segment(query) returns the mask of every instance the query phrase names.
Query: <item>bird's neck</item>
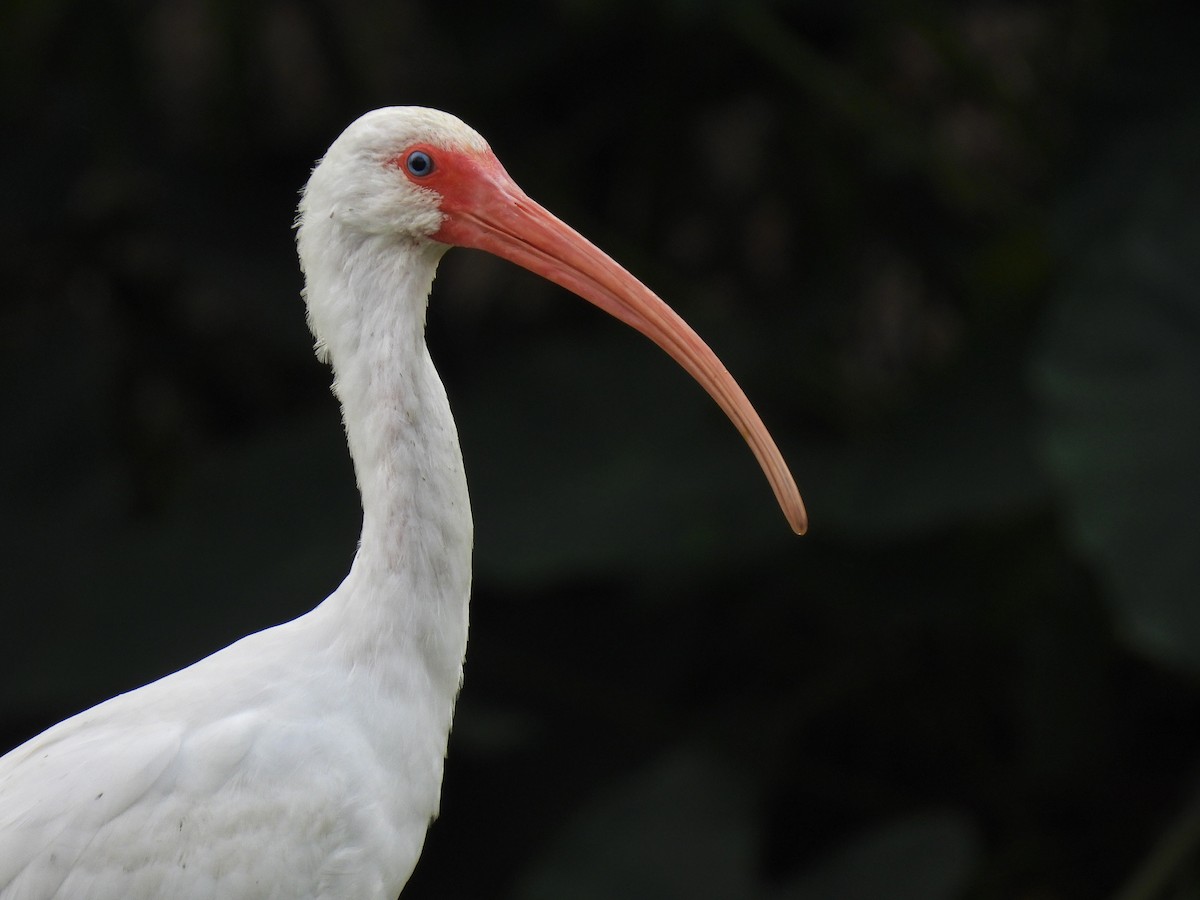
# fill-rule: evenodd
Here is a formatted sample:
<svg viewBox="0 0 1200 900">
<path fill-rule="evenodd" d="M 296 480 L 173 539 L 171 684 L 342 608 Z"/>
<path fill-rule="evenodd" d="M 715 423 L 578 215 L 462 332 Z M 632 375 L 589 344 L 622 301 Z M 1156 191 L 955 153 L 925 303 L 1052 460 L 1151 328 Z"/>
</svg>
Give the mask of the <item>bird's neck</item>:
<svg viewBox="0 0 1200 900">
<path fill-rule="evenodd" d="M 449 716 L 460 679 L 467 634 L 472 524 L 459 441 L 446 394 L 426 348 L 424 333 L 426 303 L 440 253 L 436 247 L 403 245 L 377 246 L 369 239 L 347 250 L 339 265 L 323 267 L 325 280 L 315 284 L 309 271 L 309 304 L 334 368 L 334 390 L 342 405 L 345 428 L 362 499 L 363 523 L 359 547 L 348 577 L 322 607 L 337 618 L 335 639 L 356 666 L 363 662 L 402 692 L 414 680 L 434 685 L 450 704 L 444 711 Z"/>
</svg>

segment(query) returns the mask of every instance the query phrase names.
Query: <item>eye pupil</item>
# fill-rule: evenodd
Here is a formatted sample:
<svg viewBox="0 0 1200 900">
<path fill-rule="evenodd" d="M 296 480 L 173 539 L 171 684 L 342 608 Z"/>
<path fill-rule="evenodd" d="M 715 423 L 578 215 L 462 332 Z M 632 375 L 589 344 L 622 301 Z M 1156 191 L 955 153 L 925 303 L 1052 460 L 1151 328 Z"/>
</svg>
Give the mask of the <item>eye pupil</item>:
<svg viewBox="0 0 1200 900">
<path fill-rule="evenodd" d="M 430 155 L 423 151 L 417 150 L 410 153 L 407 157 L 406 162 L 406 166 L 409 173 L 416 177 L 423 177 L 429 174 L 433 169 L 433 161 Z"/>
</svg>

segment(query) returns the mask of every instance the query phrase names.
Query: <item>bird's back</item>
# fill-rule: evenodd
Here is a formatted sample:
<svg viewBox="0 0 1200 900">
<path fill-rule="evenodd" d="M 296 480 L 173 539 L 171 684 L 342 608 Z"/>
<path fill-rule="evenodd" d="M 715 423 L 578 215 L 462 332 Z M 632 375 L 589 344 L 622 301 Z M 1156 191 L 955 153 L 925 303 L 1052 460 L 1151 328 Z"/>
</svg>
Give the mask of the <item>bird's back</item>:
<svg viewBox="0 0 1200 900">
<path fill-rule="evenodd" d="M 396 697 L 387 722 L 355 700 L 361 690 L 353 671 L 338 672 L 318 647 L 306 657 L 295 652 L 304 643 L 305 619 L 251 636 L 186 669 L 70 718 L 0 758 L 0 900 L 112 900 L 228 898 L 395 898 L 414 865 L 437 800 L 442 758 L 436 748 L 403 747 L 421 710 Z"/>
</svg>

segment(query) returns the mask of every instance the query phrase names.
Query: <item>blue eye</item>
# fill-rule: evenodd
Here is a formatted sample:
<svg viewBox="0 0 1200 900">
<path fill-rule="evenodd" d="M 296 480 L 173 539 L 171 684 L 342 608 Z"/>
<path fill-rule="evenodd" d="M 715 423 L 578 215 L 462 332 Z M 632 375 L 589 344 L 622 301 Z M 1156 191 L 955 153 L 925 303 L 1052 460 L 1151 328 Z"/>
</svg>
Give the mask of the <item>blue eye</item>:
<svg viewBox="0 0 1200 900">
<path fill-rule="evenodd" d="M 415 150 L 408 154 L 405 163 L 408 172 L 415 177 L 420 178 L 427 176 L 434 170 L 434 163 L 432 157 L 424 151 L 419 150 Z"/>
</svg>

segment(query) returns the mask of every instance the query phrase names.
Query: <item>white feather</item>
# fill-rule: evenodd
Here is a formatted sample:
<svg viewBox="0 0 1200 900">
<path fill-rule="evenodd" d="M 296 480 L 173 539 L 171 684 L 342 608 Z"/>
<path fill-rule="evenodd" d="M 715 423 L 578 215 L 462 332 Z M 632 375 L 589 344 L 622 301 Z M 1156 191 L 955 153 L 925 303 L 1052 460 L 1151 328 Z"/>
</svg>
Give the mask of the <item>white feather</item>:
<svg viewBox="0 0 1200 900">
<path fill-rule="evenodd" d="M 365 511 L 360 546 L 345 582 L 314 611 L 292 622 L 250 636 L 185 669 L 70 718 L 0 758 L 0 900 L 175 900 L 319 897 L 395 899 L 412 871 L 438 804 L 444 756 L 466 648 L 472 523 L 456 428 L 424 341 L 425 304 L 443 246 L 428 239 L 441 222 L 435 199 L 382 163 L 415 141 L 485 149 L 482 139 L 455 118 L 428 109 L 394 108 L 368 114 L 346 130 L 314 171 L 301 205 L 298 236 L 310 323 L 319 346 L 331 361 Z"/>
</svg>

